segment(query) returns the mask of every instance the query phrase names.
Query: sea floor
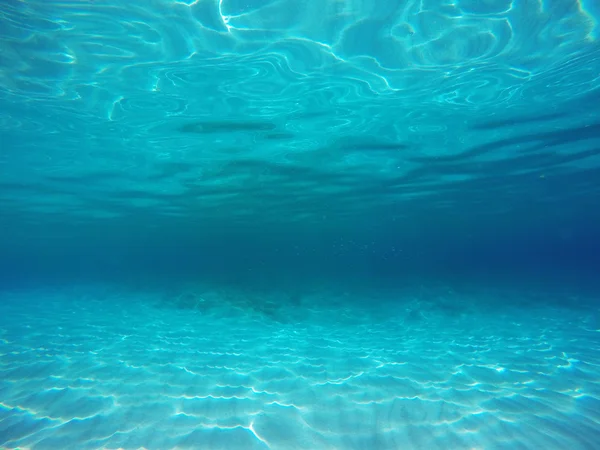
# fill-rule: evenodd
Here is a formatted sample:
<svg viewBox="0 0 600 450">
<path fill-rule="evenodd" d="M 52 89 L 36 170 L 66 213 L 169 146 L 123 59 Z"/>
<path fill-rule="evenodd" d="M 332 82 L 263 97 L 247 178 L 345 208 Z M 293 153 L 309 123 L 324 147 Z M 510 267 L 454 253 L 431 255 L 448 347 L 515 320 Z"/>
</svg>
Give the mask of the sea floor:
<svg viewBox="0 0 600 450">
<path fill-rule="evenodd" d="M 576 297 L 545 302 L 542 294 L 479 289 L 462 295 L 445 288 L 369 294 L 327 291 L 298 296 L 261 295 L 190 286 L 184 289 L 143 292 L 98 285 L 7 291 L 0 294 L 0 447 L 28 449 L 144 448 L 149 449 L 467 449 L 600 449 L 600 324 L 597 306 L 582 306 Z M 579 307 L 565 307 L 567 300 Z"/>
</svg>

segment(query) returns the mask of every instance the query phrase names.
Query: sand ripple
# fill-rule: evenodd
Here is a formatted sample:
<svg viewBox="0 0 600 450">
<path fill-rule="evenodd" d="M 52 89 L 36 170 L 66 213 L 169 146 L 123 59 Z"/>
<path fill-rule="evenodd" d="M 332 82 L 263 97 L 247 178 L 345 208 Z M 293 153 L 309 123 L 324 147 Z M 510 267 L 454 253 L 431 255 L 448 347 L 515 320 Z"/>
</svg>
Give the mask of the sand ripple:
<svg viewBox="0 0 600 450">
<path fill-rule="evenodd" d="M 0 445 L 7 448 L 270 448 L 274 449 L 405 448 L 592 448 L 600 435 L 600 384 L 597 330 L 572 329 L 571 323 L 581 311 L 530 311 L 531 317 L 507 310 L 500 314 L 473 311 L 470 316 L 448 317 L 442 309 L 415 321 L 401 304 L 382 319 L 348 305 L 347 311 L 362 318 L 351 321 L 323 308 L 324 301 L 303 305 L 303 320 L 293 323 L 277 320 L 256 309 L 231 316 L 236 307 L 224 301 L 201 312 L 174 308 L 142 297 L 110 301 L 78 300 L 76 293 L 7 293 L 1 302 L 0 339 Z M 328 317 L 329 327 L 318 324 L 323 316 Z M 287 307 L 282 305 L 279 318 L 286 316 Z"/>
</svg>

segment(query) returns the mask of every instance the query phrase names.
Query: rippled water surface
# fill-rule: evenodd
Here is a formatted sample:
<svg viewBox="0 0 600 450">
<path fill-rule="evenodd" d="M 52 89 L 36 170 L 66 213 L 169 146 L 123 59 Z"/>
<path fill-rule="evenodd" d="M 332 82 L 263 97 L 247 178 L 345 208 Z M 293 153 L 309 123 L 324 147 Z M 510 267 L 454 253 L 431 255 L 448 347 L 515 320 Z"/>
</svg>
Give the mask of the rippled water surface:
<svg viewBox="0 0 600 450">
<path fill-rule="evenodd" d="M 600 344 L 598 273 L 600 269 L 600 2 L 593 0 L 302 0 L 3 0 L 0 4 L 0 448 L 65 449 L 110 448 L 184 449 L 596 449 L 600 447 Z"/>
<path fill-rule="evenodd" d="M 578 175 L 597 176 L 599 123 L 599 8 L 594 1 L 350 1 L 45 1 L 8 1 L 3 3 L 0 129 L 4 145 L 1 200 L 16 221 L 64 218 L 86 224 L 94 220 L 124 220 L 133 215 L 159 220 L 226 220 L 237 223 L 259 215 L 262 221 L 322 221 L 324 215 L 339 218 L 393 207 L 397 217 L 426 208 L 476 207 L 491 214 L 532 201 L 536 207 L 597 190 Z M 569 185 L 559 196 L 551 190 L 561 182 Z"/>
</svg>

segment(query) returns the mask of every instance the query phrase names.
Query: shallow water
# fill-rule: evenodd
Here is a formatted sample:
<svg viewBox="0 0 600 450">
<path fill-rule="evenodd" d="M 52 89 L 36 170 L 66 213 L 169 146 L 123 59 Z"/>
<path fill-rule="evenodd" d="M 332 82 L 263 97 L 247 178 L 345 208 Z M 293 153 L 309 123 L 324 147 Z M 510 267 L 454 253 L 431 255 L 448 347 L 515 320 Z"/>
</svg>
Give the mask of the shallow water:
<svg viewBox="0 0 600 450">
<path fill-rule="evenodd" d="M 600 234 L 600 7 L 590 0 L 451 1 L 135 0 L 6 0 L 0 3 L 0 448 L 65 449 L 106 448 L 146 449 L 596 449 L 600 440 Z"/>
</svg>

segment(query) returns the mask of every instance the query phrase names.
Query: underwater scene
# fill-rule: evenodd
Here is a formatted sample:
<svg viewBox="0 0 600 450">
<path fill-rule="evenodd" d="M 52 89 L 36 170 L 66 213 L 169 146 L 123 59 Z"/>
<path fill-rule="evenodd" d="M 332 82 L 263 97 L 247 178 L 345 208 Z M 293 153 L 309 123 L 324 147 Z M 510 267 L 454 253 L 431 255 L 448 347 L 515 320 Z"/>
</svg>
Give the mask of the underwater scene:
<svg viewBox="0 0 600 450">
<path fill-rule="evenodd" d="M 600 1 L 588 0 L 3 0 L 0 4 L 0 449 L 413 450 L 600 449 Z"/>
</svg>

